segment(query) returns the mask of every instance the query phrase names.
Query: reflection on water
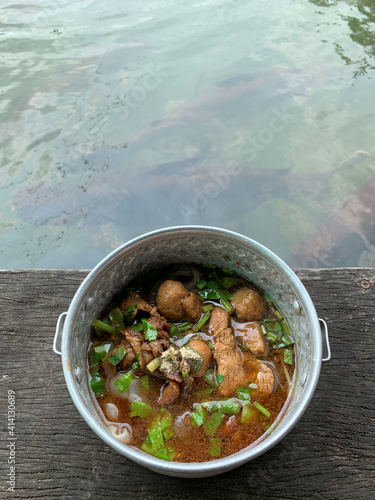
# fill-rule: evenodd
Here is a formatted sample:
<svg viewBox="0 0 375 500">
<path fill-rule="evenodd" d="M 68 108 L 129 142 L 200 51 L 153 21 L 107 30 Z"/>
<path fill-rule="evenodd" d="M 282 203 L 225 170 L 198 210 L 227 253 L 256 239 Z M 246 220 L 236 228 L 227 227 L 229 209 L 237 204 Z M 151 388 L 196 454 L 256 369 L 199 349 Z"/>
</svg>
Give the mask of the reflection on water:
<svg viewBox="0 0 375 500">
<path fill-rule="evenodd" d="M 374 30 L 375 8 L 370 1 L 335 2 L 313 0 L 295 3 L 288 0 L 253 4 L 239 0 L 194 2 L 169 0 L 130 2 L 113 1 L 104 12 L 98 0 L 39 2 L 26 6 L 8 0 L 2 11 L 0 30 L 2 45 L 0 120 L 2 186 L 0 193 L 0 265 L 5 268 L 20 267 L 89 268 L 111 250 L 132 237 L 160 227 L 183 224 L 205 224 L 228 228 L 246 234 L 272 249 L 293 266 L 329 267 L 338 266 L 375 265 L 374 204 L 373 190 L 375 186 L 374 159 Z"/>
<path fill-rule="evenodd" d="M 347 42 L 342 44 L 334 40 L 330 40 L 335 44 L 336 51 L 347 65 L 351 65 L 355 68 L 353 74 L 354 78 L 368 74 L 370 71 L 375 69 L 374 61 L 375 53 L 375 5 L 373 0 L 357 0 L 354 2 L 351 0 L 346 0 L 347 8 L 343 7 L 344 2 L 341 0 L 309 0 L 318 7 L 333 9 L 338 19 L 348 24 L 350 39 L 363 47 L 363 52 L 358 55 L 358 52 L 352 50 L 351 44 Z M 324 10 L 320 13 L 325 14 Z"/>
</svg>

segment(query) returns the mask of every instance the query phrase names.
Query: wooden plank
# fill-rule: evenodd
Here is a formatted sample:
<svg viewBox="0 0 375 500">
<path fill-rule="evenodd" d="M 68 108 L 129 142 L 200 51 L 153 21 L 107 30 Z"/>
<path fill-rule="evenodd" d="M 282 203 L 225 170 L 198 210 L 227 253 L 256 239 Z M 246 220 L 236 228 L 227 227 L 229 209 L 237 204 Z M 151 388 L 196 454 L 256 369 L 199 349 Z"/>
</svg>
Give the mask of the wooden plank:
<svg viewBox="0 0 375 500">
<path fill-rule="evenodd" d="M 0 498 L 10 498 L 85 499 L 89 498 L 176 499 L 283 499 L 319 498 L 334 499 L 373 498 L 374 480 L 374 392 L 375 380 L 374 357 L 374 330 L 375 269 L 305 270 L 296 271 L 311 295 L 318 313 L 328 323 L 333 360 L 323 365 L 319 383 L 312 402 L 299 423 L 281 443 L 259 458 L 233 471 L 217 477 L 197 480 L 170 478 L 154 473 L 137 465 L 113 451 L 92 432 L 80 417 L 71 400 L 64 382 L 60 358 L 51 351 L 57 316 L 67 309 L 72 297 L 88 271 L 0 271 L 1 365 L 1 406 L 0 411 L 2 439 L 1 454 L 2 466 Z M 9 471 L 9 454 L 6 416 L 7 410 L 7 392 L 10 388 L 16 392 L 16 494 L 7 492 L 6 475 Z M 368 289 L 361 286 L 362 280 L 366 280 L 372 285 Z"/>
</svg>

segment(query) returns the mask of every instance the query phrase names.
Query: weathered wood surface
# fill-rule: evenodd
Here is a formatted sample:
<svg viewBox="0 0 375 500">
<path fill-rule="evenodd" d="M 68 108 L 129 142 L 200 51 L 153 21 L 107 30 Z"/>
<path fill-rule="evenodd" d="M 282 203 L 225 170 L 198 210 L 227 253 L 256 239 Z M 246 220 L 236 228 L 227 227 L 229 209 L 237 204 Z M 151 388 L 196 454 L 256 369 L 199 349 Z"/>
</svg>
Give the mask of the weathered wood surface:
<svg viewBox="0 0 375 500">
<path fill-rule="evenodd" d="M 375 269 L 332 269 L 328 270 L 301 270 L 297 272 L 311 295 L 319 315 L 328 322 L 332 354 L 331 361 L 323 365 L 318 386 L 311 404 L 298 424 L 282 442 L 261 457 L 233 471 L 217 477 L 197 480 L 170 478 L 152 472 L 115 453 L 94 434 L 80 417 L 70 398 L 64 381 L 60 359 L 51 349 L 57 316 L 66 309 L 87 271 L 0 271 L 1 365 L 1 406 L 0 413 L 2 437 L 1 456 L 2 468 L 0 498 L 84 499 L 88 498 L 163 499 L 221 499 L 225 500 L 266 499 L 340 499 L 374 498 L 375 484 L 375 465 L 374 395 L 375 379 L 374 356 L 375 321 Z M 6 483 L 9 457 L 7 422 L 7 392 L 10 388 L 16 392 L 16 493 L 8 492 Z M 360 285 L 365 278 L 372 286 L 366 289 Z"/>
</svg>

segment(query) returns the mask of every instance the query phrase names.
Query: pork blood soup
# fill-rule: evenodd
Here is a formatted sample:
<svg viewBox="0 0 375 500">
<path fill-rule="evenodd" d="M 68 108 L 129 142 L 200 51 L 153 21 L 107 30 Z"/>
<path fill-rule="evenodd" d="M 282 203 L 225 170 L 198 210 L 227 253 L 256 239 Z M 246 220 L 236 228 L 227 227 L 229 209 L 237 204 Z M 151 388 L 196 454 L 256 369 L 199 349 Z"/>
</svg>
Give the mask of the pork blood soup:
<svg viewBox="0 0 375 500">
<path fill-rule="evenodd" d="M 286 322 L 271 299 L 250 282 L 228 270 L 210 266 L 185 265 L 157 269 L 131 282 L 112 302 L 93 323 L 88 358 L 91 388 L 100 414 L 112 435 L 124 443 L 138 448 L 160 459 L 184 462 L 201 462 L 229 456 L 250 445 L 268 431 L 284 405 L 288 396 L 294 371 L 294 354 L 293 341 Z"/>
</svg>

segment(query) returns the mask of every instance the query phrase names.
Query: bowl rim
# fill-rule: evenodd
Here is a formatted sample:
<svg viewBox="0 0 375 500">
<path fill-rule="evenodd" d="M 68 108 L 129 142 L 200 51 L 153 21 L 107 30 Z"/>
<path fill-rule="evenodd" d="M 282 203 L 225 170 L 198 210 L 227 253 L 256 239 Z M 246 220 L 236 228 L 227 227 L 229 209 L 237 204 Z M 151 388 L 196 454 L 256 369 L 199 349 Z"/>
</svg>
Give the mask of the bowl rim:
<svg viewBox="0 0 375 500">
<path fill-rule="evenodd" d="M 315 391 L 320 374 L 322 355 L 322 346 L 321 331 L 318 318 L 312 301 L 305 287 L 295 273 L 284 261 L 268 248 L 253 239 L 230 230 L 211 226 L 195 225 L 186 225 L 162 228 L 145 233 L 128 241 L 111 252 L 98 263 L 90 272 L 78 288 L 70 304 L 64 325 L 62 335 L 61 354 L 64 376 L 71 397 L 81 416 L 92 430 L 107 444 L 119 453 L 139 464 L 153 470 L 167 475 L 185 477 L 205 477 L 222 473 L 230 470 L 258 457 L 273 447 L 285 437 L 298 422 L 307 408 Z M 316 331 L 312 348 L 313 366 L 309 374 L 309 379 L 297 409 L 284 425 L 277 425 L 273 432 L 255 446 L 249 448 L 232 455 L 207 462 L 169 462 L 156 458 L 133 447 L 123 444 L 115 438 L 106 430 L 96 423 L 80 396 L 77 386 L 77 380 L 70 365 L 69 357 L 70 349 L 70 337 L 68 333 L 73 326 L 75 316 L 87 291 L 97 279 L 98 274 L 107 270 L 113 264 L 113 260 L 129 248 L 143 243 L 161 235 L 172 235 L 177 236 L 184 233 L 194 236 L 204 233 L 219 237 L 224 235 L 240 243 L 250 245 L 260 251 L 264 257 L 271 262 L 285 274 L 293 284 L 302 302 L 312 330 Z"/>
</svg>

